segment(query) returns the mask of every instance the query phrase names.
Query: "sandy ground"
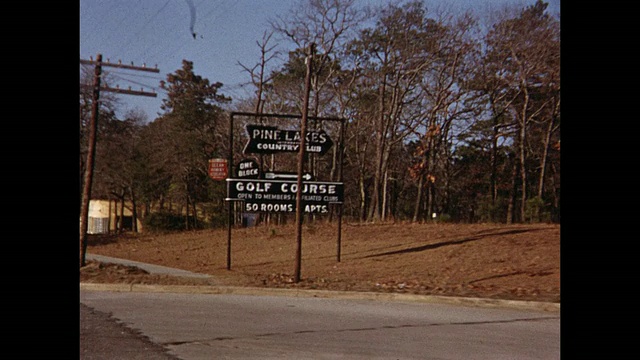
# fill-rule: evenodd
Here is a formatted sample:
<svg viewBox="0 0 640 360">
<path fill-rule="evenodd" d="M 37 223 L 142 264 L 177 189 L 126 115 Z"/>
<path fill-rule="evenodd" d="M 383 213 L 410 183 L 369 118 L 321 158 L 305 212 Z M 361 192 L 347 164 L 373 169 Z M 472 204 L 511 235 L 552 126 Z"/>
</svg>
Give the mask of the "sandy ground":
<svg viewBox="0 0 640 360">
<path fill-rule="evenodd" d="M 388 292 L 538 301 L 560 302 L 560 224 L 522 224 L 512 225 L 490 224 L 353 224 L 343 222 L 339 263 L 337 259 L 337 223 L 320 222 L 303 226 L 302 239 L 301 282 L 295 283 L 296 231 L 294 225 L 280 226 L 261 225 L 256 227 L 233 229 L 231 241 L 231 270 L 227 270 L 227 229 L 206 230 L 167 234 L 89 235 L 88 253 L 115 257 L 213 275 L 213 279 L 192 279 L 148 274 L 141 269 L 89 261 L 81 270 L 80 281 L 92 283 L 125 283 L 187 285 L 214 285 L 302 288 L 353 291 Z"/>
</svg>

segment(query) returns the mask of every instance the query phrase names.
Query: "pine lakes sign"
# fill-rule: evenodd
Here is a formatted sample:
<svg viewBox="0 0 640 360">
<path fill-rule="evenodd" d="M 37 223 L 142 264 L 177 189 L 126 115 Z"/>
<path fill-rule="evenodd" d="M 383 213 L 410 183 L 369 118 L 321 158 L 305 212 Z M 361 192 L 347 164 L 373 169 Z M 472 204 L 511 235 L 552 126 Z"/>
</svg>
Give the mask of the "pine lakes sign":
<svg viewBox="0 0 640 360">
<path fill-rule="evenodd" d="M 252 153 L 269 154 L 281 152 L 299 152 L 300 148 L 300 131 L 296 130 L 283 130 L 273 126 L 267 126 L 250 124 L 245 126 L 249 136 L 249 140 L 244 149 L 245 154 Z M 333 146 L 333 142 L 329 135 L 324 130 L 314 131 L 306 131 L 306 152 L 323 155 Z"/>
<path fill-rule="evenodd" d="M 227 178 L 227 200 L 238 200 L 243 202 L 243 212 L 295 213 L 296 209 L 296 201 L 298 189 L 297 178 L 297 173 L 279 172 L 267 172 L 263 174 L 260 170 L 253 170 L 260 167 L 251 161 L 243 160 L 238 165 L 235 179 Z M 250 138 L 242 153 L 247 154 L 257 153 L 259 154 L 296 153 L 300 151 L 301 132 L 297 130 L 287 130 L 272 126 L 249 124 L 245 128 Z M 344 184 L 340 182 L 329 182 L 309 181 L 314 180 L 311 174 L 305 172 L 302 177 L 304 181 L 301 186 L 302 205 L 304 213 L 315 213 L 319 214 L 328 213 L 331 204 L 341 204 L 344 200 Z M 306 131 L 306 152 L 324 155 L 334 144 L 329 135 L 323 130 Z"/>
<path fill-rule="evenodd" d="M 244 204 L 242 209 L 246 212 L 269 212 L 292 213 L 296 211 L 297 181 L 281 180 L 247 179 L 227 179 L 227 193 L 230 199 L 242 200 Z M 302 182 L 301 194 L 304 213 L 328 213 L 330 203 L 342 203 L 344 198 L 344 190 L 343 183 L 335 182 Z"/>
</svg>

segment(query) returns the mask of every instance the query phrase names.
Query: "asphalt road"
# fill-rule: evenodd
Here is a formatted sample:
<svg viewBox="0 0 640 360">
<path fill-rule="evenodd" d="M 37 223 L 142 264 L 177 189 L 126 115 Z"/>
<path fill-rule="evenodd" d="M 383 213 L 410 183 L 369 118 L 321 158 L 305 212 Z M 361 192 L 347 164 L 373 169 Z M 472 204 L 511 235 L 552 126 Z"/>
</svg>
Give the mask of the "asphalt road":
<svg viewBox="0 0 640 360">
<path fill-rule="evenodd" d="M 515 309 L 488 308 L 432 303 L 413 303 L 372 300 L 230 294 L 191 294 L 183 293 L 99 291 L 80 289 L 81 313 L 81 359 L 235 359 L 520 359 L 560 359 L 560 313 Z M 107 322 L 103 327 L 94 327 L 101 322 Z"/>
<path fill-rule="evenodd" d="M 135 359 L 166 360 L 171 360 L 180 359 L 172 355 L 168 354 L 167 349 L 160 345 L 153 343 L 145 336 L 119 322 L 108 314 L 93 309 L 83 304 L 80 304 L 80 350 L 79 348 L 80 359 L 87 360 Z"/>
</svg>

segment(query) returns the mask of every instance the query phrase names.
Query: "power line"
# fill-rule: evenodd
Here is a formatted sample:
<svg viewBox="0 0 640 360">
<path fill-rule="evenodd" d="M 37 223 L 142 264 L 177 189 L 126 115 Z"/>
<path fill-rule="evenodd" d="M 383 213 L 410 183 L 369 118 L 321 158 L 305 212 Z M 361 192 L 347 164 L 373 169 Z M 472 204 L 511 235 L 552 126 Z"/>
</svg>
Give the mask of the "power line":
<svg viewBox="0 0 640 360">
<path fill-rule="evenodd" d="M 131 36 L 129 41 L 122 47 L 123 50 L 127 50 L 130 45 L 134 40 L 139 38 L 139 36 L 151 22 L 153 20 L 165 9 L 170 2 L 172 0 L 167 0 L 167 2 L 153 15 L 145 22 L 135 34 Z"/>
<path fill-rule="evenodd" d="M 141 74 L 127 73 L 115 71 L 111 71 L 107 72 L 110 74 L 121 75 L 130 76 L 140 78 L 145 78 L 157 80 L 163 80 L 163 77 L 159 77 L 148 75 Z"/>
</svg>

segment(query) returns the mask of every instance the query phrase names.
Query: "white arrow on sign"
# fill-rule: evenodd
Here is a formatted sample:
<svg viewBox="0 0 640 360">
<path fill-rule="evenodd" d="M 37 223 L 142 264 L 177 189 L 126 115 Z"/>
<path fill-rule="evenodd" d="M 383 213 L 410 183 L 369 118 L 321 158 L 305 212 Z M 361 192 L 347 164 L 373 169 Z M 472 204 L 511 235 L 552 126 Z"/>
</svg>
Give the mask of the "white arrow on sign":
<svg viewBox="0 0 640 360">
<path fill-rule="evenodd" d="M 265 179 L 297 179 L 299 175 L 295 174 L 287 173 L 282 173 L 266 172 L 265 175 Z M 303 179 L 308 181 L 312 179 L 312 175 L 308 173 L 306 173 L 302 175 Z"/>
</svg>

